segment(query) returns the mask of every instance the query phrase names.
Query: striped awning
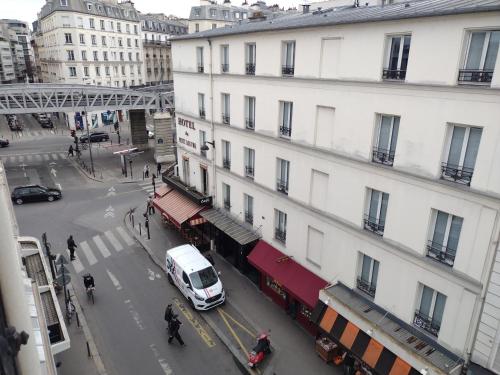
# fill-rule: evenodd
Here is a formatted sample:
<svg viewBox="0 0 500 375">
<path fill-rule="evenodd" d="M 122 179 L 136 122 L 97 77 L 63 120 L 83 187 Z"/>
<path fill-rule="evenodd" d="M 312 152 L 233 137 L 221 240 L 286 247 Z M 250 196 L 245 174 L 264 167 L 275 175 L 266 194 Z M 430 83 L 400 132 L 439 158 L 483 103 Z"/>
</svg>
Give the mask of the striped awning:
<svg viewBox="0 0 500 375">
<path fill-rule="evenodd" d="M 205 208 L 195 203 L 177 191 L 175 190 L 171 190 L 164 195 L 165 196 L 153 199 L 153 204 L 162 214 L 166 219 L 170 221 L 176 226 L 180 228 L 183 223 L 197 214 Z"/>
<path fill-rule="evenodd" d="M 191 219 L 189 222 L 189 225 L 192 226 L 200 225 L 208 221 L 204 218 L 200 217 L 200 218 Z"/>
<path fill-rule="evenodd" d="M 156 188 L 155 193 L 155 197 L 162 197 L 172 190 L 173 189 L 169 187 L 165 184 L 163 184 Z"/>
</svg>

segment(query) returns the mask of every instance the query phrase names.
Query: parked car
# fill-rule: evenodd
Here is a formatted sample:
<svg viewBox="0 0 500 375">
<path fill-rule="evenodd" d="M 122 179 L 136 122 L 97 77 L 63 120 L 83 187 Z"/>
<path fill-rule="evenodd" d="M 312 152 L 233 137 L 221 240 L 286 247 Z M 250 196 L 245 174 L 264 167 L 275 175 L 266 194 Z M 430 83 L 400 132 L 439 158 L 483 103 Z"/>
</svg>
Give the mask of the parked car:
<svg viewBox="0 0 500 375">
<path fill-rule="evenodd" d="M 22 126 L 21 125 L 17 119 L 18 118 L 11 117 L 8 121 L 9 128 L 13 131 L 17 131 L 22 130 Z"/>
<path fill-rule="evenodd" d="M 3 147 L 1 148 L 9 146 L 9 140 L 2 138 L 0 138 L 0 147 Z"/>
<path fill-rule="evenodd" d="M 12 193 L 11 196 L 12 201 L 19 205 L 28 202 L 48 201 L 51 202 L 62 198 L 62 194 L 60 190 L 53 188 L 49 188 L 39 185 L 27 185 L 21 186 L 15 188 Z"/>
<path fill-rule="evenodd" d="M 109 140 L 109 136 L 108 133 L 104 132 L 94 132 L 90 134 L 90 142 L 98 142 L 107 141 Z M 82 135 L 80 138 L 80 142 L 83 143 L 87 143 L 88 141 L 88 136 L 86 135 Z"/>
<path fill-rule="evenodd" d="M 45 119 L 39 119 L 39 122 L 42 128 L 53 128 L 54 126 L 51 119 L 49 118 Z"/>
</svg>

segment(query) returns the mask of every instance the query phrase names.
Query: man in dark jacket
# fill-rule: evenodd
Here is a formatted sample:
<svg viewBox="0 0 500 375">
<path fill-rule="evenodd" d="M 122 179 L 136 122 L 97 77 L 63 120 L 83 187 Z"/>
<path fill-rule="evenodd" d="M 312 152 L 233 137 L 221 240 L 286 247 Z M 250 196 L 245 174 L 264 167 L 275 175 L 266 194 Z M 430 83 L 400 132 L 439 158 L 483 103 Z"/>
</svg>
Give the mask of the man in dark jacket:
<svg viewBox="0 0 500 375">
<path fill-rule="evenodd" d="M 184 346 L 185 344 L 182 339 L 179 333 L 179 328 L 182 323 L 177 319 L 177 315 L 173 315 L 169 325 L 169 331 L 170 337 L 169 335 L 168 343 L 170 344 L 174 338 L 175 337 L 181 346 Z"/>
<path fill-rule="evenodd" d="M 70 259 L 71 261 L 75 259 L 74 253 L 77 246 L 74 240 L 72 235 L 70 235 L 67 241 L 67 245 L 70 252 Z"/>
<path fill-rule="evenodd" d="M 168 304 L 166 308 L 164 318 L 168 325 L 170 325 L 170 323 L 172 320 L 174 314 L 173 312 L 172 305 L 170 304 Z"/>
</svg>

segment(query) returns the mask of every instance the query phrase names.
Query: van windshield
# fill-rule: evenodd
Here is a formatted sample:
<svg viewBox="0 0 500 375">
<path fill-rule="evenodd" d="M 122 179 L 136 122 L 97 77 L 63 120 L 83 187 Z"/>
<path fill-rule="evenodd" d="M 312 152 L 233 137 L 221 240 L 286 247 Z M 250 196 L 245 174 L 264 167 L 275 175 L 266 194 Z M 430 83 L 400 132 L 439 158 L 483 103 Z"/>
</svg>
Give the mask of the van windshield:
<svg viewBox="0 0 500 375">
<path fill-rule="evenodd" d="M 192 272 L 189 276 L 193 284 L 193 287 L 197 289 L 204 289 L 209 287 L 217 283 L 218 277 L 212 266 L 210 266 L 197 272 Z"/>
</svg>

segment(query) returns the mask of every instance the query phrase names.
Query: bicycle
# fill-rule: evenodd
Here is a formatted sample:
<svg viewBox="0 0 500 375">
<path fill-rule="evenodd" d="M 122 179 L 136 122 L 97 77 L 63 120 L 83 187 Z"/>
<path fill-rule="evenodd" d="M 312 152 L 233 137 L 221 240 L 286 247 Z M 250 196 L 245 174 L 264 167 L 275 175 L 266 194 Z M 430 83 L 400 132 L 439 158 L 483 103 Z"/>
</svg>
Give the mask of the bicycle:
<svg viewBox="0 0 500 375">
<path fill-rule="evenodd" d="M 71 320 L 73 316 L 76 312 L 76 309 L 72 301 L 70 296 L 69 295 L 66 301 L 66 319 L 69 326 L 71 324 Z"/>
<path fill-rule="evenodd" d="M 88 300 L 91 300 L 93 305 L 95 302 L 94 296 L 95 288 L 95 284 L 93 276 L 89 273 L 87 273 L 87 274 L 83 276 L 84 284 L 86 291 Z"/>
<path fill-rule="evenodd" d="M 87 291 L 87 296 L 88 300 L 91 300 L 93 305 L 95 303 L 94 296 L 95 287 L 89 287 L 88 289 L 87 287 L 86 293 Z"/>
</svg>

